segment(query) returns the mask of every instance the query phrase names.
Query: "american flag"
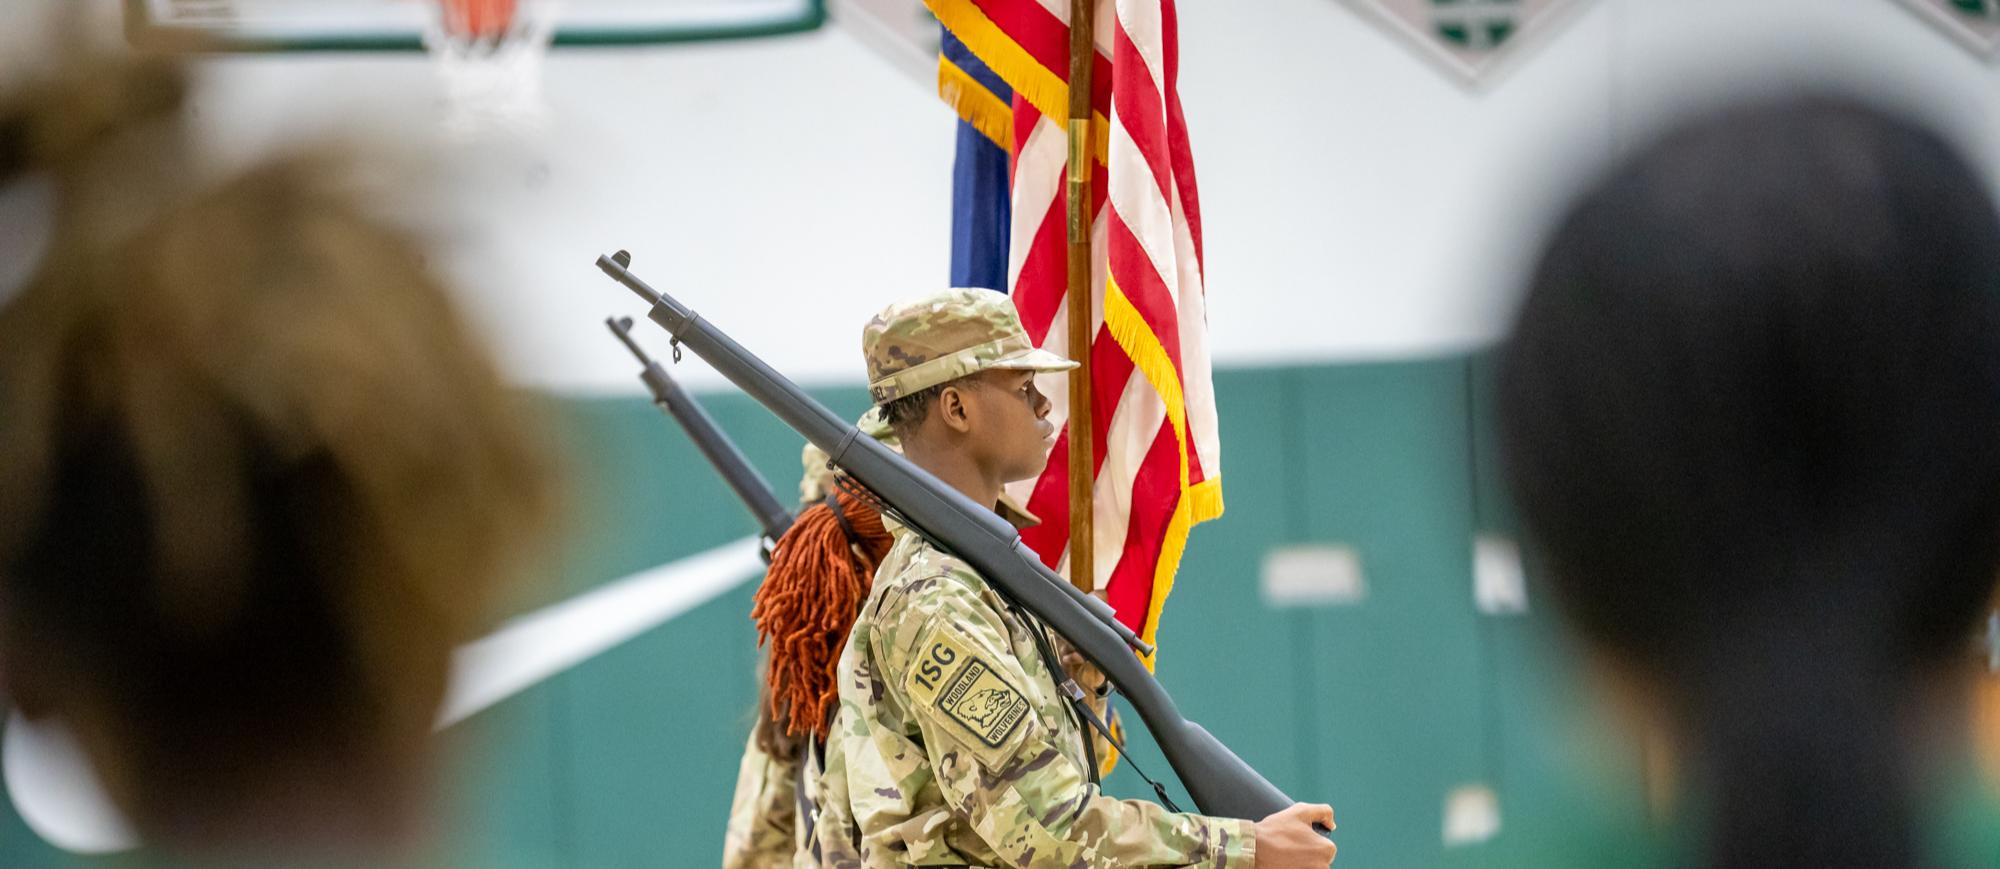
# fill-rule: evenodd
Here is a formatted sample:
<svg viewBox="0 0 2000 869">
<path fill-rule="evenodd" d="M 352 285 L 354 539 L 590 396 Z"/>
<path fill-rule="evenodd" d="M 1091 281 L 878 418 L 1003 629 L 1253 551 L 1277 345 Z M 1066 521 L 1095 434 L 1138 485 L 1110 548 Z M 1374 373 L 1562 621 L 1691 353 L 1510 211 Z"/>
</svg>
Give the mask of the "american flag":
<svg viewBox="0 0 2000 869">
<path fill-rule="evenodd" d="M 1121 620 L 1151 642 L 1192 526 L 1222 514 L 1217 423 L 1207 343 L 1200 214 L 1192 156 L 1177 90 L 1179 67 L 1177 17 L 1173 0 L 1096 0 L 1092 135 L 1093 230 L 1091 373 L 1095 430 L 1094 531 L 1095 577 Z M 1069 63 L 1068 0 L 925 0 L 947 30 L 1012 90 L 1011 240 L 1007 280 L 1025 326 L 1037 345 L 1067 354 L 1065 198 Z M 1012 490 L 1044 523 L 1022 536 L 1053 568 L 1068 569 L 1068 437 L 1065 426 L 1041 478 L 1017 484 Z M 1058 425 L 1068 419 L 1067 375 L 1043 375 L 1040 387 L 1055 402 Z M 969 89 L 940 88 L 954 106 Z"/>
</svg>

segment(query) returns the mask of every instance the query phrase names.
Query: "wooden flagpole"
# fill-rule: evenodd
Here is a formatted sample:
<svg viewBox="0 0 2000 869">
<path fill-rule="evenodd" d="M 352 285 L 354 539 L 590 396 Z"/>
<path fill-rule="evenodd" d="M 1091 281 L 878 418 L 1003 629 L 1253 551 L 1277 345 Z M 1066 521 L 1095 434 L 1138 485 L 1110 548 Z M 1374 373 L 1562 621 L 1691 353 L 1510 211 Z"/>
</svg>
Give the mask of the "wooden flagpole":
<svg viewBox="0 0 2000 869">
<path fill-rule="evenodd" d="M 1086 593 L 1095 590 L 1093 539 L 1094 435 L 1090 350 L 1092 341 L 1091 256 L 1092 217 L 1090 127 L 1092 112 L 1092 75 L 1095 58 L 1093 8 L 1096 0 L 1070 0 L 1070 41 L 1067 202 L 1068 230 L 1067 292 L 1068 356 L 1080 365 L 1069 373 L 1068 466 L 1070 513 L 1069 580 Z"/>
</svg>

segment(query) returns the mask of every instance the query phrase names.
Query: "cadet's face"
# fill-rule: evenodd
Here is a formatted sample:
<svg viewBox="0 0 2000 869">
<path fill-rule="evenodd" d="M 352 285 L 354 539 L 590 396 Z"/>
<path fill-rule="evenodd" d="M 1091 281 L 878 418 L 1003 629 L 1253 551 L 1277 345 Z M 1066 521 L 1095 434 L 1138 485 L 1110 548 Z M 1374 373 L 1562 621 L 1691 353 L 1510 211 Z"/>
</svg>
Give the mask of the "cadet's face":
<svg viewBox="0 0 2000 869">
<path fill-rule="evenodd" d="M 992 463 L 1004 483 L 1037 477 L 1042 470 L 1055 437 L 1055 426 L 1046 419 L 1052 408 L 1051 401 L 1036 388 L 1033 372 L 998 369 L 990 369 L 980 374 L 984 387 L 964 392 L 969 417 L 978 420 L 972 433 L 984 460 Z"/>
</svg>

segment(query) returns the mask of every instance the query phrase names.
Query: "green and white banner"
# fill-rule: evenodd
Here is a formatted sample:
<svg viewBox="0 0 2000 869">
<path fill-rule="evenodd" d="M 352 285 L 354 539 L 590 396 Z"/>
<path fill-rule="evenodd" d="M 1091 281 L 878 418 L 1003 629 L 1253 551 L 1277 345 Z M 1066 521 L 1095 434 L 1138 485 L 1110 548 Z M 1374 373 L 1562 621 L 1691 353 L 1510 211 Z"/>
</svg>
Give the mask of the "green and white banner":
<svg viewBox="0 0 2000 869">
<path fill-rule="evenodd" d="M 1984 57 L 1990 58 L 2000 53 L 2000 0 L 1901 0 L 1905 4 L 1956 40 Z"/>
<path fill-rule="evenodd" d="M 1542 39 L 1569 12 L 1582 5 L 1585 0 L 1345 0 L 1411 44 L 1454 77 L 1474 86 L 1488 79 Z"/>
</svg>

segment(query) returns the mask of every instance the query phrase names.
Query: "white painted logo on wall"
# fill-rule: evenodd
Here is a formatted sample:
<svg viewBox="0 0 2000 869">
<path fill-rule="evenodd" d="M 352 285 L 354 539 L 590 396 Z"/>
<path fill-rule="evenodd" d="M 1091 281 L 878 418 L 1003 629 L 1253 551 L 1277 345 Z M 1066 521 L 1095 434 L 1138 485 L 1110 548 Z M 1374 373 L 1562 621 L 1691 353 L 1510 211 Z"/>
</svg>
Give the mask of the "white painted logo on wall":
<svg viewBox="0 0 2000 869">
<path fill-rule="evenodd" d="M 1565 13 L 1583 4 L 1584 0 L 1345 0 L 1415 46 L 1425 56 L 1465 83 L 1476 84 L 1488 78 L 1510 58 L 1519 55 L 1551 30 Z"/>
<path fill-rule="evenodd" d="M 2000 0 L 1903 0 L 1904 4 L 1962 44 L 1989 59 L 2000 53 Z"/>
</svg>

